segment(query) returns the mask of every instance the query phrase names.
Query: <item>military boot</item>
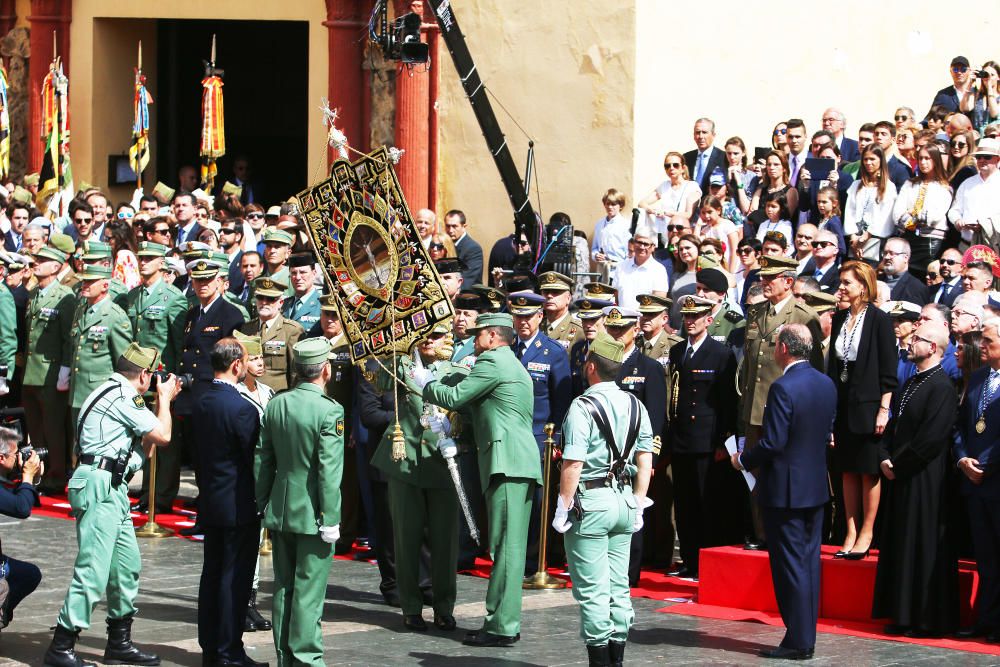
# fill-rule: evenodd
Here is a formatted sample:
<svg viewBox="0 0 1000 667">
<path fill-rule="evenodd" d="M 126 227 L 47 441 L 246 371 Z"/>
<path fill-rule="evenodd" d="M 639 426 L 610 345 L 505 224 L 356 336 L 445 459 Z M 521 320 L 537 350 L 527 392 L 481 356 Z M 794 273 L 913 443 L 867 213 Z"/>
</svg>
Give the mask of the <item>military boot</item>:
<svg viewBox="0 0 1000 667">
<path fill-rule="evenodd" d="M 610 667 L 609 650 L 608 645 L 595 646 L 593 645 L 587 645 L 587 648 L 589 660 L 589 667 Z"/>
<path fill-rule="evenodd" d="M 107 664 L 118 664 L 152 666 L 160 665 L 160 658 L 154 654 L 144 653 L 132 643 L 131 634 L 131 628 L 133 620 L 132 616 L 115 619 L 107 618 L 108 634 L 108 640 L 105 651 L 103 662 Z"/>
<path fill-rule="evenodd" d="M 623 658 L 625 650 L 625 642 L 613 641 L 613 640 L 608 643 L 610 664 L 611 667 L 623 667 Z"/>
<path fill-rule="evenodd" d="M 44 657 L 44 666 L 49 667 L 96 667 L 94 663 L 83 661 L 75 652 L 74 648 L 79 632 L 69 630 L 57 624 L 54 633 L 52 641 L 49 646 Z"/>
<path fill-rule="evenodd" d="M 261 614 L 258 609 L 256 604 L 257 590 L 252 590 L 247 611 L 247 616 L 245 628 L 252 626 L 252 630 L 257 630 L 266 631 L 272 629 L 272 623 Z"/>
</svg>

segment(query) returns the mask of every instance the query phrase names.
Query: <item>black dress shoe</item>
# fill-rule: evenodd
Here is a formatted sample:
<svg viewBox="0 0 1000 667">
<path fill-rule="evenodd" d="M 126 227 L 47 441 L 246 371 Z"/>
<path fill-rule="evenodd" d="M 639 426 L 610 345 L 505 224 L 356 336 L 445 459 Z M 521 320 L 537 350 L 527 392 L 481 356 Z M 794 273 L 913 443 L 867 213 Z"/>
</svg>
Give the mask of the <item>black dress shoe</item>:
<svg viewBox="0 0 1000 667">
<path fill-rule="evenodd" d="M 989 628 L 974 626 L 975 627 L 964 628 L 955 632 L 955 637 L 961 639 L 966 639 L 986 637 L 994 633 Z"/>
<path fill-rule="evenodd" d="M 398 593 L 394 590 L 390 590 L 382 593 L 384 601 L 388 605 L 392 607 L 399 608 L 401 605 Z"/>
<path fill-rule="evenodd" d="M 484 630 L 481 630 L 468 634 L 463 641 L 464 645 L 480 647 L 511 647 L 521 638 L 519 633 L 513 637 L 497 635 Z"/>
<path fill-rule="evenodd" d="M 685 566 L 683 566 L 670 572 L 668 572 L 668 576 L 681 578 L 691 576 L 691 570 Z"/>
<path fill-rule="evenodd" d="M 177 531 L 180 536 L 190 537 L 204 534 L 204 528 L 200 524 L 196 523 L 195 524 L 187 528 Z"/>
<path fill-rule="evenodd" d="M 807 660 L 812 658 L 814 654 L 814 649 L 795 649 L 779 646 L 773 649 L 762 649 L 759 653 L 762 657 L 770 659 Z"/>
<path fill-rule="evenodd" d="M 766 542 L 760 541 L 761 542 L 747 540 L 743 545 L 744 550 L 755 551 L 767 551 Z"/>
<path fill-rule="evenodd" d="M 456 620 L 453 615 L 448 614 L 446 615 L 440 615 L 435 613 L 433 623 L 436 628 L 443 631 L 452 631 L 456 629 L 457 625 Z"/>
<path fill-rule="evenodd" d="M 842 559 L 846 557 L 850 552 L 850 551 L 841 549 L 843 550 L 841 550 L 837 551 L 833 556 L 834 559 Z"/>
<path fill-rule="evenodd" d="M 414 631 L 425 632 L 429 629 L 421 615 L 403 615 L 403 623 L 406 628 Z"/>
</svg>

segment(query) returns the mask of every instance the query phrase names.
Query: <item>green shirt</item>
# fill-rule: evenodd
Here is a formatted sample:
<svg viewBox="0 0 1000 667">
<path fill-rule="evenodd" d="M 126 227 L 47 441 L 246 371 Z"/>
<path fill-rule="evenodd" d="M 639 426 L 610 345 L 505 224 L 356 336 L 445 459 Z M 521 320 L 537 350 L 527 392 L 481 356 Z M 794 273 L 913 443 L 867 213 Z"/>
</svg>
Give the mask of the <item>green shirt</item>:
<svg viewBox="0 0 1000 667">
<path fill-rule="evenodd" d="M 132 340 L 132 327 L 127 316 L 113 301 L 110 294 L 92 307 L 87 300 L 78 305 L 70 333 L 72 349 L 71 380 L 71 408 L 79 409 L 87 397 L 113 374 L 115 365 Z"/>
<path fill-rule="evenodd" d="M 0 282 L 0 365 L 7 366 L 7 372 L 5 376 L 8 379 L 12 378 L 15 370 L 15 356 L 17 349 L 17 338 L 16 333 L 17 327 L 16 308 L 12 293 L 6 285 Z"/>
<path fill-rule="evenodd" d="M 562 426 L 563 444 L 563 459 L 583 462 L 580 480 L 603 479 L 609 471 L 611 462 L 611 451 L 589 411 L 579 397 L 571 403 Z M 628 428 L 629 397 L 627 393 L 619 388 L 615 382 L 607 381 L 588 387 L 582 395 L 597 398 L 606 411 L 614 433 L 616 444 L 620 450 L 625 444 Z M 639 402 L 640 416 L 640 425 L 637 439 L 629 458 L 628 474 L 635 475 L 634 461 L 637 452 L 651 452 L 653 448 L 652 432 L 648 414 L 644 406 Z"/>
<path fill-rule="evenodd" d="M 56 385 L 60 366 L 70 366 L 71 350 L 69 346 L 76 301 L 73 290 L 55 280 L 45 288 L 35 287 L 30 293 L 26 316 L 26 352 L 24 386 L 39 386 Z"/>
<path fill-rule="evenodd" d="M 134 442 L 159 427 L 159 421 L 130 382 L 121 375 L 115 373 L 86 398 L 81 408 L 82 422 L 76 425 L 80 433 L 79 442 L 80 453 L 112 458 L 116 458 L 123 452 L 132 450 Z M 133 472 L 141 468 L 145 459 L 142 448 L 138 447 L 131 455 L 129 468 Z"/>
</svg>

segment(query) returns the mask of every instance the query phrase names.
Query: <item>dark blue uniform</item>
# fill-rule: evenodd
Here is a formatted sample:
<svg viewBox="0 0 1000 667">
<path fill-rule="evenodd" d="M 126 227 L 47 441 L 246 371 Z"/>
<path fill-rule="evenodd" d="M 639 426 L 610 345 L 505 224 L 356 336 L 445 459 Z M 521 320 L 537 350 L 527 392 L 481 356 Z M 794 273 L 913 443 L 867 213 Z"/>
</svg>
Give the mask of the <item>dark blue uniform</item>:
<svg viewBox="0 0 1000 667">
<path fill-rule="evenodd" d="M 561 425 L 572 398 L 571 377 L 568 358 L 564 348 L 543 333 L 538 332 L 519 360 L 527 370 L 532 382 L 534 397 L 533 420 L 532 429 L 540 451 L 544 450 L 544 424 L 551 423 Z M 521 341 L 517 340 L 513 346 L 516 353 Z"/>
<path fill-rule="evenodd" d="M 574 343 L 570 350 L 569 354 L 572 394 L 573 398 L 580 396 L 588 386 L 586 379 L 583 374 L 583 369 L 589 350 L 589 345 L 590 341 L 584 339 Z"/>
</svg>

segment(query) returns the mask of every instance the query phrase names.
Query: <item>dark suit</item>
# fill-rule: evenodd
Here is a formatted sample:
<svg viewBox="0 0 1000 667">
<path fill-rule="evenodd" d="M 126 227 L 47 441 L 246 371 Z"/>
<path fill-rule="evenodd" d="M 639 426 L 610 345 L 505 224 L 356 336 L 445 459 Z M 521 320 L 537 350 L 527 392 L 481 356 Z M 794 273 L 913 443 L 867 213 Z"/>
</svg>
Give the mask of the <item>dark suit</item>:
<svg viewBox="0 0 1000 667">
<path fill-rule="evenodd" d="M 908 272 L 904 272 L 900 277 L 896 283 L 892 288 L 890 294 L 890 299 L 895 301 L 897 300 L 908 301 L 922 307 L 931 301 L 928 287 L 925 283 Z"/>
<path fill-rule="evenodd" d="M 488 261 L 488 269 L 487 284 L 491 286 L 495 286 L 495 281 L 492 274 L 494 268 L 512 269 L 517 259 L 517 251 L 514 245 L 514 235 L 512 234 L 501 238 L 496 241 L 491 249 Z M 465 285 L 469 289 L 472 285 Z"/>
<path fill-rule="evenodd" d="M 833 265 L 827 268 L 826 270 L 818 280 L 822 291 L 830 294 L 835 293 L 839 286 L 839 262 L 835 261 Z M 816 267 L 814 260 L 809 259 L 798 277 L 815 277 Z"/>
<path fill-rule="evenodd" d="M 735 390 L 736 359 L 730 347 L 707 335 L 690 360 L 687 359 L 689 343 L 685 340 L 669 349 L 670 368 L 677 373 L 677 392 L 676 412 L 671 415 L 667 441 L 670 453 L 673 476 L 675 510 L 681 557 L 688 570 L 695 576 L 699 570 L 699 549 L 709 545 L 710 525 L 725 518 L 713 517 L 709 509 L 710 503 L 708 479 L 715 449 L 724 449 L 725 438 L 736 431 L 737 401 Z"/>
<path fill-rule="evenodd" d="M 540 452 L 544 450 L 544 424 L 553 423 L 560 428 L 572 398 L 571 377 L 567 353 L 561 345 L 539 331 L 524 353 L 520 360 L 531 378 L 534 396 L 533 417 L 533 432 Z M 514 344 L 513 348 L 515 355 L 521 342 L 519 338 Z"/>
<path fill-rule="evenodd" d="M 241 273 L 240 268 L 243 252 L 241 249 L 231 261 L 228 268 L 229 292 L 240 297 L 246 285 L 245 279 Z"/>
<path fill-rule="evenodd" d="M 205 530 L 203 569 L 200 582 L 198 608 L 199 643 L 205 656 L 236 661 L 245 659 L 242 636 L 257 557 L 260 527 L 255 498 L 253 465 L 254 449 L 258 441 L 260 425 L 257 409 L 240 394 L 233 385 L 213 381 L 202 394 L 191 415 L 193 429 L 203 441 L 213 443 L 200 452 L 199 500 L 199 522 Z"/>
<path fill-rule="evenodd" d="M 959 473 L 961 492 L 966 498 L 979 579 L 979 587 L 976 600 L 977 626 L 994 631 L 1000 630 L 1000 476 L 996 475 L 1000 467 L 1000 399 L 1000 391 L 995 392 L 984 413 L 985 431 L 977 434 L 975 425 L 979 417 L 979 406 L 991 372 L 988 366 L 973 372 L 970 378 L 966 396 L 961 406 L 956 430 L 955 461 L 968 457 L 978 461 L 978 468 L 984 470 L 985 476 L 980 484 L 973 484 L 964 473 Z"/>
<path fill-rule="evenodd" d="M 957 281 L 953 286 L 943 282 L 935 286 L 931 289 L 929 302 L 938 303 L 952 307 L 956 298 L 964 292 L 964 288 L 962 282 L 961 277 L 958 277 Z"/>
<path fill-rule="evenodd" d="M 483 268 L 483 253 L 482 248 L 479 243 L 466 233 L 460 240 L 455 243 L 456 252 L 462 264 L 463 285 L 467 288 L 482 282 Z"/>
<path fill-rule="evenodd" d="M 720 170 L 724 178 L 728 178 L 728 167 L 725 152 L 714 146 L 712 146 L 708 157 L 705 164 L 701 179 L 698 184 L 704 194 L 709 193 L 709 186 L 710 176 L 716 167 Z M 686 152 L 683 156 L 689 172 L 689 179 L 693 181 L 695 180 L 697 169 L 696 161 L 698 156 L 698 149 Z"/>
<path fill-rule="evenodd" d="M 906 181 L 913 178 L 914 174 L 912 169 L 907 162 L 906 164 L 894 155 L 888 159 L 887 163 L 889 178 L 895 186 L 898 192 Z"/>
<path fill-rule="evenodd" d="M 808 651 L 815 646 L 820 587 L 820 550 L 823 507 L 829 499 L 826 459 L 826 451 L 835 416 L 836 390 L 831 380 L 804 361 L 786 368 L 786 372 L 770 386 L 762 428 L 763 434 L 756 447 L 741 454 L 742 467 L 756 471 L 758 503 L 762 508 L 775 593 L 781 615 L 787 629 L 781 647 Z"/>
<path fill-rule="evenodd" d="M 183 228 L 178 222 L 177 233 L 178 235 L 177 242 L 178 247 L 182 243 L 193 241 L 197 241 L 200 234 L 204 228 L 199 223 L 195 222 L 195 223 L 187 234 L 184 234 Z"/>
<path fill-rule="evenodd" d="M 4 250 L 11 252 L 19 252 L 20 248 L 21 241 L 15 241 L 12 231 L 7 231 L 4 236 Z"/>
<path fill-rule="evenodd" d="M 860 151 L 858 141 L 845 137 L 842 137 L 842 139 L 839 147 L 841 155 L 841 163 L 848 163 L 860 160 Z"/>
</svg>

